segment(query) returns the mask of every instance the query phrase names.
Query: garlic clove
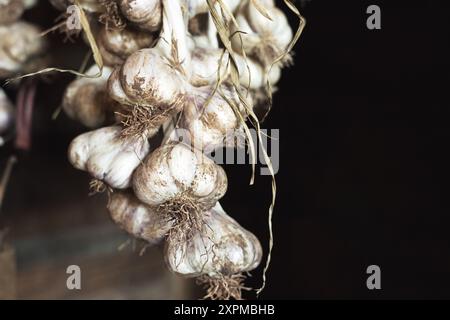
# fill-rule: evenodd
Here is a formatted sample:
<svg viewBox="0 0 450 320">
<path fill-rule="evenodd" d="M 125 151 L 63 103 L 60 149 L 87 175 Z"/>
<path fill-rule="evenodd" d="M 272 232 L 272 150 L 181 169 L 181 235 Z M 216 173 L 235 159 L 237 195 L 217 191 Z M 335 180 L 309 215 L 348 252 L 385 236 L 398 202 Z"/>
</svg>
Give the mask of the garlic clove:
<svg viewBox="0 0 450 320">
<path fill-rule="evenodd" d="M 138 238 L 145 240 L 151 244 L 159 243 L 166 235 L 172 226 L 172 222 L 164 219 L 153 209 L 139 201 L 133 194 L 132 192 L 124 192 L 116 190 L 117 191 L 112 192 L 107 207 L 114 222 L 118 224 L 123 229 L 130 234 Z"/>
<path fill-rule="evenodd" d="M 176 182 L 185 185 L 189 185 L 193 182 L 195 175 L 195 171 L 193 170 L 198 164 L 197 158 L 193 152 L 181 144 L 176 144 L 172 149 L 167 158 L 167 163 Z"/>
<path fill-rule="evenodd" d="M 161 0 L 120 0 L 119 3 L 121 10 L 123 14 L 129 21 L 134 22 L 138 26 L 143 29 L 150 31 L 157 31 L 161 29 L 162 19 L 162 7 Z"/>
<path fill-rule="evenodd" d="M 192 238 L 185 242 L 181 243 L 173 241 L 168 241 L 165 248 L 165 259 L 169 269 L 173 272 L 179 274 L 189 277 L 199 276 L 205 274 L 211 277 L 218 277 L 227 276 L 253 270 L 259 265 L 262 257 L 262 248 L 258 239 L 250 232 L 241 227 L 235 220 L 228 216 L 218 202 L 215 206 L 204 214 L 204 227 L 202 231 L 195 234 Z"/>
<path fill-rule="evenodd" d="M 129 187 L 132 173 L 145 157 L 149 151 L 149 144 L 147 139 L 131 137 L 126 138 L 121 136 L 121 126 L 111 126 L 102 128 L 82 134 L 75 138 L 69 147 L 69 160 L 75 168 L 89 172 L 95 178 L 103 181 L 113 188 L 124 189 Z M 156 130 L 150 133 L 155 134 Z"/>
</svg>

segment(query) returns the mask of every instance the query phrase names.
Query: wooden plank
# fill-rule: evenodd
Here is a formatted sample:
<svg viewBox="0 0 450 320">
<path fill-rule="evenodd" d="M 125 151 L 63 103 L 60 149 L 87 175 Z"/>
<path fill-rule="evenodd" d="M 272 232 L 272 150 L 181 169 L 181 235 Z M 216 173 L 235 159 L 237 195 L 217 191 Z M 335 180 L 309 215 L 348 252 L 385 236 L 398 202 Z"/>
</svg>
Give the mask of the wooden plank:
<svg viewBox="0 0 450 320">
<path fill-rule="evenodd" d="M 4 246 L 0 246 L 0 299 L 12 299 L 16 298 L 16 270 L 15 253 L 13 247 L 6 245 L 2 245 Z"/>
</svg>

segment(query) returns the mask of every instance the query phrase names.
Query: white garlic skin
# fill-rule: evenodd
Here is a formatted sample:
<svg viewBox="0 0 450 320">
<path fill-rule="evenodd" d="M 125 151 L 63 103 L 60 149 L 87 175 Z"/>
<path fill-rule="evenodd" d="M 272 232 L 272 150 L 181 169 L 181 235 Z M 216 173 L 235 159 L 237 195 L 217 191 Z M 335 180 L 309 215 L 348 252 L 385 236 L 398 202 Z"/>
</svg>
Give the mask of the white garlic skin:
<svg viewBox="0 0 450 320">
<path fill-rule="evenodd" d="M 14 113 L 13 106 L 3 89 L 0 88 L 0 133 L 2 133 L 6 131 L 11 125 L 13 121 L 14 117 Z"/>
<path fill-rule="evenodd" d="M 149 48 L 154 41 L 154 37 L 150 34 L 136 31 L 127 28 L 123 30 L 113 29 L 108 29 L 105 27 L 100 30 L 98 37 L 98 45 L 104 61 L 106 65 L 112 66 L 121 65 L 129 55 L 143 48 Z"/>
<path fill-rule="evenodd" d="M 69 147 L 69 159 L 71 163 L 75 168 L 89 172 L 93 177 L 106 183 L 110 186 L 117 189 L 124 189 L 130 187 L 132 173 L 149 152 L 149 144 L 147 139 L 131 137 L 127 138 L 121 137 L 121 126 L 110 126 L 91 131 L 80 135 L 73 140 Z"/>
<path fill-rule="evenodd" d="M 208 86 L 199 88 L 197 93 L 185 107 L 180 119 L 179 127 L 187 130 L 188 134 L 186 143 L 192 145 L 197 149 L 205 153 L 209 153 L 216 149 L 224 146 L 228 146 L 232 147 L 233 137 L 242 137 L 244 134 L 240 120 L 233 109 L 227 101 L 217 92 L 211 97 L 215 87 Z M 219 90 L 223 91 L 224 95 L 231 101 L 241 114 L 245 115 L 245 110 L 233 88 L 230 88 L 222 85 Z"/>
<path fill-rule="evenodd" d="M 42 53 L 45 48 L 45 44 L 43 40 L 39 35 L 40 31 L 36 26 L 22 21 L 19 21 L 7 26 L 0 26 L 0 77 L 4 78 L 12 76 L 21 71 L 25 64 L 30 59 Z"/>
<path fill-rule="evenodd" d="M 124 192 L 116 190 L 110 194 L 109 202 L 107 207 L 114 222 L 127 232 L 135 237 L 145 240 L 151 244 L 159 243 L 169 231 L 173 223 L 164 219 L 153 209 L 139 201 L 131 192 Z"/>
<path fill-rule="evenodd" d="M 133 188 L 137 197 L 143 202 L 152 206 L 157 206 L 174 200 L 178 197 L 183 194 L 193 199 L 200 205 L 204 207 L 212 207 L 225 194 L 227 187 L 227 178 L 224 170 L 210 159 L 199 152 L 193 152 L 190 147 L 178 142 L 170 142 L 155 150 L 145 159 L 144 163 L 137 168 L 133 176 Z"/>
<path fill-rule="evenodd" d="M 201 275 L 207 275 L 211 277 L 218 277 L 236 274 L 243 272 L 250 271 L 256 268 L 261 261 L 262 255 L 262 248 L 260 242 L 253 234 L 242 227 L 236 221 L 226 214 L 218 202 L 215 207 L 204 213 L 204 226 L 202 234 L 199 232 L 186 242 L 181 243 L 174 241 L 168 241 L 165 248 L 165 259 L 169 269 L 173 272 L 188 277 L 195 277 Z"/>
<path fill-rule="evenodd" d="M 108 90 L 112 98 L 120 103 L 133 106 L 135 105 L 154 106 L 163 110 L 173 108 L 178 99 L 186 95 L 186 79 L 174 69 L 168 65 L 168 61 L 164 59 L 158 51 L 154 49 L 142 49 L 130 55 L 121 67 L 114 70 L 108 81 Z M 176 106 L 176 111 L 180 111 L 182 106 Z"/>
<path fill-rule="evenodd" d="M 130 21 L 134 23 L 141 28 L 150 31 L 157 31 L 161 29 L 162 21 L 162 7 L 161 0 L 118 0 L 122 12 L 125 17 Z"/>
<path fill-rule="evenodd" d="M 1 0 L 0 3 L 0 25 L 6 25 L 11 23 L 14 22 L 19 19 L 25 9 L 24 4 L 22 0 Z"/>
<path fill-rule="evenodd" d="M 201 86 L 210 85 L 217 83 L 218 77 L 218 69 L 220 65 L 220 78 L 225 79 L 230 75 L 230 64 L 227 62 L 229 58 L 227 53 L 223 54 L 223 50 L 219 49 L 215 49 L 195 48 L 192 53 L 192 72 L 189 81 L 192 85 L 197 87 Z M 266 69 L 253 59 L 249 58 L 245 59 L 240 54 L 235 54 L 235 59 L 240 78 L 239 79 L 240 84 L 246 88 L 255 89 L 265 88 L 267 84 L 266 73 Z M 281 74 L 280 66 L 274 65 L 270 71 L 268 78 L 271 85 L 275 85 L 279 81 Z"/>
<path fill-rule="evenodd" d="M 108 67 L 104 67 L 101 76 L 96 78 L 80 77 L 69 84 L 65 91 L 62 104 L 62 108 L 69 117 L 80 122 L 87 127 L 92 128 L 98 127 L 104 123 L 106 119 L 107 113 L 112 108 L 111 104 L 115 103 L 107 97 L 106 84 L 112 70 Z M 93 75 L 97 73 L 97 67 L 93 65 L 86 73 L 89 75 Z"/>
<path fill-rule="evenodd" d="M 232 42 L 233 48 L 240 53 L 242 47 L 247 54 L 256 58 L 265 64 L 270 64 L 284 52 L 293 38 L 293 32 L 284 13 L 275 6 L 267 6 L 266 9 L 272 21 L 268 19 L 259 12 L 252 3 L 248 3 L 239 13 L 236 18 L 239 28 L 232 31 L 234 32 L 238 30 L 243 32 L 241 33 L 242 43 L 238 37 L 233 37 Z"/>
</svg>

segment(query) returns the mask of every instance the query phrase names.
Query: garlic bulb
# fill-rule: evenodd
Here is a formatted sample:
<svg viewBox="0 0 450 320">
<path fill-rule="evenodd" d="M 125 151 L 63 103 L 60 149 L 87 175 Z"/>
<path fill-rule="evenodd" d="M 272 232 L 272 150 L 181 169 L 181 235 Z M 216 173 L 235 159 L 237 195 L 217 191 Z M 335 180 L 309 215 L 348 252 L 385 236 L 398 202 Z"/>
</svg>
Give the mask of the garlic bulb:
<svg viewBox="0 0 450 320">
<path fill-rule="evenodd" d="M 150 31 L 157 31 L 161 28 L 162 18 L 162 9 L 161 0 L 119 0 L 119 4 L 122 12 L 125 17 L 130 21 L 134 23 L 141 28 Z"/>
<path fill-rule="evenodd" d="M 234 137 L 244 137 L 243 129 L 235 112 L 228 102 L 231 102 L 242 114 L 246 114 L 244 108 L 241 104 L 237 95 L 233 88 L 222 85 L 219 90 L 227 97 L 228 101 L 226 100 L 216 91 L 212 97 L 211 96 L 215 88 L 211 86 L 199 88 L 198 93 L 195 97 L 184 109 L 180 119 L 179 127 L 188 131 L 188 140 L 184 142 L 191 145 L 205 153 L 209 153 L 218 148 L 224 146 L 234 146 Z"/>
<path fill-rule="evenodd" d="M 183 144 L 178 142 L 170 142 L 153 151 L 137 169 L 133 176 L 133 188 L 137 197 L 146 204 L 153 206 L 158 206 L 176 200 L 181 197 L 187 198 L 192 200 L 201 207 L 206 209 L 211 207 L 225 194 L 227 187 L 227 178 L 224 170 L 210 159 L 198 152 L 194 152 L 190 148 Z"/>
<path fill-rule="evenodd" d="M 241 31 L 242 43 L 238 37 L 232 37 L 233 48 L 238 52 L 243 48 L 247 54 L 253 56 L 265 65 L 269 65 L 282 54 L 292 40 L 293 36 L 293 32 L 289 25 L 287 18 L 281 10 L 274 6 L 269 4 L 265 4 L 265 8 L 272 21 L 263 16 L 250 1 L 239 13 L 236 18 L 239 28 L 232 31 Z"/>
<path fill-rule="evenodd" d="M 93 177 L 106 183 L 113 188 L 122 189 L 129 187 L 132 173 L 145 157 L 149 151 L 149 143 L 144 137 L 141 139 L 135 137 L 131 138 L 121 137 L 121 126 L 110 126 L 91 131 L 80 135 L 73 140 L 69 147 L 69 159 L 71 163 L 75 168 L 89 172 Z M 152 134 L 156 133 L 155 129 Z"/>
<path fill-rule="evenodd" d="M 123 229 L 135 237 L 143 239 L 152 244 L 155 244 L 161 241 L 169 231 L 172 226 L 171 222 L 163 219 L 156 211 L 138 200 L 131 192 L 113 191 L 110 196 L 109 202 L 107 207 L 114 222 L 118 224 Z"/>
<path fill-rule="evenodd" d="M 181 74 L 175 69 L 168 64 L 155 49 L 143 49 L 134 53 L 128 57 L 122 67 L 114 70 L 109 79 L 108 84 L 108 90 L 112 98 L 118 102 L 123 104 L 132 106 L 137 105 L 152 106 L 158 108 L 163 112 L 172 109 L 177 112 L 181 110 L 182 105 L 180 103 L 186 95 L 186 82 Z"/>
<path fill-rule="evenodd" d="M 99 49 L 106 64 L 110 66 L 120 65 L 131 54 L 139 50 L 140 49 L 150 47 L 154 40 L 153 36 L 151 34 L 135 31 L 128 28 L 123 30 L 103 28 L 99 31 L 98 41 Z"/>
<path fill-rule="evenodd" d="M 171 271 L 186 276 L 192 277 L 206 274 L 211 277 L 219 277 L 232 275 L 255 269 L 260 263 L 262 256 L 262 250 L 261 245 L 257 238 L 250 232 L 241 227 L 236 221 L 226 214 L 218 202 L 215 207 L 204 213 L 204 226 L 203 230 L 187 241 L 183 243 L 168 241 L 165 250 L 165 259 L 168 266 Z"/>
<path fill-rule="evenodd" d="M 192 73 L 189 81 L 194 86 L 202 86 L 214 84 L 218 81 L 219 77 L 218 71 L 220 66 L 220 79 L 226 79 L 230 74 L 229 56 L 220 49 L 212 49 L 196 48 L 192 53 Z M 240 83 L 243 87 L 247 87 L 254 89 L 264 88 L 266 85 L 267 77 L 272 86 L 280 80 L 281 73 L 280 67 L 276 65 L 272 67 L 269 74 L 266 76 L 266 69 L 254 60 L 250 58 L 244 59 L 244 57 L 236 54 L 235 59 L 239 73 L 240 79 L 239 78 Z"/>
<path fill-rule="evenodd" d="M 22 0 L 0 0 L 0 24 L 3 25 L 9 24 L 16 21 L 18 19 L 19 19 L 22 14 L 24 10 L 24 4 Z"/>
<path fill-rule="evenodd" d="M 6 131 L 10 126 L 13 120 L 14 115 L 13 111 L 13 107 L 12 104 L 5 93 L 3 89 L 0 88 L 0 133 L 2 133 Z"/>
<path fill-rule="evenodd" d="M 0 26 L 0 77 L 4 78 L 9 77 L 21 71 L 29 60 L 42 53 L 45 47 L 42 39 L 39 35 L 40 32 L 38 28 L 31 24 L 19 21 L 7 26 Z"/>
<path fill-rule="evenodd" d="M 106 90 L 106 84 L 111 72 L 110 68 L 104 67 L 101 76 L 96 78 L 81 77 L 73 81 L 66 89 L 62 104 L 62 108 L 70 118 L 80 121 L 84 125 L 91 128 L 95 128 L 101 125 L 105 122 L 107 116 L 107 112 L 111 110 L 112 106 L 115 102 L 108 97 Z M 87 72 L 87 74 L 96 74 L 97 66 L 93 65 Z"/>
</svg>

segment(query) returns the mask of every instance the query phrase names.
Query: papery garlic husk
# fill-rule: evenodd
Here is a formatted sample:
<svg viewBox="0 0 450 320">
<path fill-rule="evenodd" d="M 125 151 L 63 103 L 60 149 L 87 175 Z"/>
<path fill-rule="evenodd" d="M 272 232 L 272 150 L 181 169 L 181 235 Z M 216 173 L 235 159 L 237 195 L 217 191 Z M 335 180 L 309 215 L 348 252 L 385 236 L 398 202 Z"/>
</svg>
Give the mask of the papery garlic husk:
<svg viewBox="0 0 450 320">
<path fill-rule="evenodd" d="M 66 114 L 71 118 L 79 121 L 84 125 L 90 128 L 95 128 L 100 126 L 105 123 L 108 113 L 112 115 L 113 106 L 115 103 L 109 96 L 106 90 L 106 84 L 112 70 L 108 67 L 104 67 L 101 76 L 96 78 L 80 77 L 69 84 L 65 91 L 62 104 L 62 107 Z M 93 66 L 85 73 L 89 75 L 97 73 L 97 66 Z"/>
<path fill-rule="evenodd" d="M 135 237 L 142 239 L 152 244 L 159 243 L 166 235 L 172 227 L 172 222 L 166 219 L 156 212 L 156 210 L 144 204 L 136 198 L 132 192 L 128 191 L 123 192 L 116 190 L 111 193 L 107 207 L 114 222 L 127 232 Z"/>
<path fill-rule="evenodd" d="M 227 179 L 225 171 L 219 166 L 200 152 L 195 152 L 188 146 L 180 142 L 173 141 L 161 146 L 150 154 L 140 166 L 136 170 L 133 176 L 133 188 L 137 197 L 146 204 L 153 206 L 167 205 L 178 202 L 191 203 L 195 210 L 205 210 L 212 207 L 225 194 L 227 187 Z"/>
<path fill-rule="evenodd" d="M 187 138 L 186 144 L 190 145 L 206 154 L 210 153 L 216 149 L 222 147 L 236 147 L 243 142 L 245 135 L 242 122 L 246 119 L 246 112 L 244 107 L 241 103 L 237 94 L 233 88 L 222 84 L 217 91 L 215 87 L 210 86 L 198 88 L 197 92 L 183 110 L 180 119 L 179 128 L 187 130 L 184 133 L 183 138 Z M 242 116 L 242 120 L 236 113 L 240 112 Z"/>
<path fill-rule="evenodd" d="M 14 22 L 19 19 L 25 9 L 24 4 L 22 0 L 0 0 L 0 25 L 6 25 L 11 23 Z"/>
<path fill-rule="evenodd" d="M 215 49 L 197 48 L 192 51 L 192 72 L 189 81 L 195 87 L 216 84 L 218 79 L 225 80 L 230 76 L 230 66 L 228 53 L 224 53 L 223 49 Z M 269 80 L 271 85 L 275 85 L 279 80 L 281 75 L 281 71 L 279 66 L 275 65 L 270 69 L 269 75 L 265 68 L 253 59 L 249 58 L 245 59 L 242 55 L 235 54 L 235 60 L 239 73 L 239 83 L 245 88 L 255 89 L 264 88 Z M 220 66 L 220 73 L 218 71 Z"/>
<path fill-rule="evenodd" d="M 133 106 L 137 105 L 154 106 L 165 110 L 176 107 L 176 111 L 180 111 L 180 106 L 176 103 L 185 96 L 187 91 L 186 82 L 182 74 L 178 73 L 175 67 L 170 66 L 168 61 L 163 58 L 157 50 L 151 49 L 142 49 L 129 56 L 121 67 L 114 70 L 109 79 L 108 84 L 108 90 L 114 100 L 120 103 Z"/>
<path fill-rule="evenodd" d="M 162 20 L 162 7 L 161 0 L 118 0 L 122 12 L 125 17 L 130 21 L 134 23 L 141 28 L 152 32 L 161 30 Z"/>
<path fill-rule="evenodd" d="M 40 31 L 36 26 L 22 21 L 19 21 L 7 26 L 0 26 L 0 77 L 3 78 L 9 77 L 14 75 L 21 71 L 30 60 L 43 53 L 45 46 L 43 39 L 39 36 Z"/>
<path fill-rule="evenodd" d="M 0 134 L 6 131 L 11 125 L 13 121 L 14 117 L 14 113 L 13 106 L 3 89 L 0 88 Z"/>
<path fill-rule="evenodd" d="M 190 239 L 182 243 L 168 240 L 165 249 L 165 259 L 169 269 L 173 272 L 188 277 L 196 277 L 200 275 L 206 275 L 213 278 L 220 278 L 226 276 L 230 276 L 255 269 L 261 261 L 262 255 L 262 248 L 260 243 L 256 236 L 239 225 L 234 219 L 227 215 L 218 202 L 213 208 L 204 213 L 203 217 L 204 225 L 203 229 Z"/>
<path fill-rule="evenodd" d="M 119 126 L 112 126 L 102 128 L 82 134 L 75 138 L 70 145 L 68 154 L 70 162 L 75 168 L 89 172 L 93 177 L 106 183 L 111 187 L 118 189 L 124 189 L 130 187 L 132 173 L 149 152 L 149 144 L 146 137 L 137 138 L 135 137 L 123 137 L 121 134 L 122 128 Z M 157 129 L 147 135 L 155 134 Z"/>
<path fill-rule="evenodd" d="M 123 30 L 102 28 L 98 36 L 98 41 L 99 49 L 106 65 L 112 66 L 121 65 L 129 55 L 141 49 L 150 47 L 154 41 L 154 37 L 151 34 L 132 30 L 129 27 Z"/>
<path fill-rule="evenodd" d="M 232 42 L 233 48 L 239 53 L 243 48 L 247 54 L 259 60 L 265 65 L 270 65 L 272 62 L 283 54 L 293 38 L 293 32 L 284 13 L 275 6 L 266 5 L 266 10 L 272 21 L 268 19 L 260 13 L 250 1 L 239 13 L 236 17 L 239 28 L 233 28 L 232 32 L 241 31 L 242 42 L 238 36 L 232 37 Z"/>
</svg>

